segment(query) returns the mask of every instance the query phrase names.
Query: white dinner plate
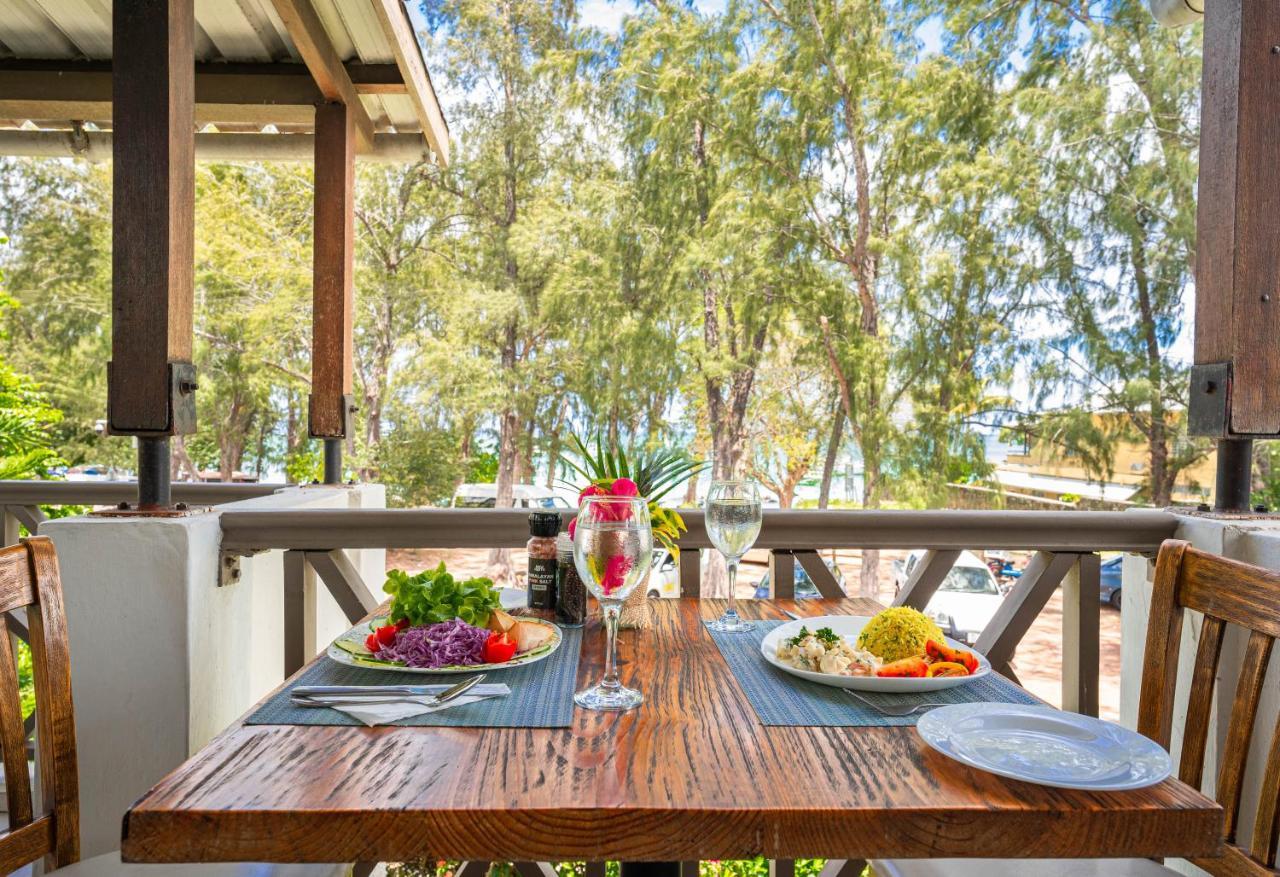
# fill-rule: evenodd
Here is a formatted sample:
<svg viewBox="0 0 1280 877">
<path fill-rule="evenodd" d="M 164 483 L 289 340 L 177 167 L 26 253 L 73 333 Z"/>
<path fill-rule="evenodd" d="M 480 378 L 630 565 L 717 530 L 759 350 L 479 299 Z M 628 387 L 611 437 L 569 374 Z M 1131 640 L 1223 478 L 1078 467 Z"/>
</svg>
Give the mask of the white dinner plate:
<svg viewBox="0 0 1280 877">
<path fill-rule="evenodd" d="M 921 678 L 884 678 L 872 676 L 848 676 L 810 671 L 795 667 L 777 657 L 776 651 L 780 643 L 797 635 L 802 626 L 812 631 L 827 627 L 846 638 L 854 646 L 858 636 L 870 617 L 829 615 L 806 618 L 778 626 L 766 635 L 761 644 L 761 651 L 764 658 L 778 668 L 801 678 L 829 686 L 887 693 L 906 693 L 936 691 L 965 684 L 991 672 L 991 665 L 985 657 L 962 643 L 946 638 L 948 646 L 973 653 L 980 664 L 977 671 L 968 676 Z"/>
<path fill-rule="evenodd" d="M 528 598 L 526 589 L 508 588 L 500 588 L 500 605 L 503 610 L 510 611 L 514 609 L 526 607 Z"/>
<path fill-rule="evenodd" d="M 996 703 L 967 703 L 936 708 L 920 718 L 916 729 L 927 744 L 941 753 L 976 768 L 1006 777 L 1053 787 L 1102 791 L 1130 790 L 1150 786 L 1167 778 L 1171 772 L 1171 758 L 1159 745 L 1136 732 L 1113 723 L 1040 705 Z"/>
<path fill-rule="evenodd" d="M 558 626 L 536 618 L 520 618 L 519 621 L 528 621 L 548 626 L 554 633 L 553 638 L 543 647 L 522 655 L 517 655 L 510 661 L 494 664 L 459 665 L 433 669 L 417 668 L 362 658 L 342 648 L 339 644 L 346 641 L 362 644 L 373 628 L 379 627 L 384 619 L 374 619 L 369 626 L 362 625 L 350 630 L 329 646 L 326 653 L 334 661 L 349 666 L 414 674 L 457 674 L 494 671 L 531 664 L 544 659 L 552 654 L 560 647 L 563 637 Z"/>
</svg>

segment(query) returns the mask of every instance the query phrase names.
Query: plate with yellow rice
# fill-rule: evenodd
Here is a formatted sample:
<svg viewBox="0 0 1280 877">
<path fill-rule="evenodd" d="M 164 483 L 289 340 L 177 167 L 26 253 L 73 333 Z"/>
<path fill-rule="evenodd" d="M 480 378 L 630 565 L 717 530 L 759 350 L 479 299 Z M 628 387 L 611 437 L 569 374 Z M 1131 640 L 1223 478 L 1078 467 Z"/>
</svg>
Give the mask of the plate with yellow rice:
<svg viewBox="0 0 1280 877">
<path fill-rule="evenodd" d="M 961 643 L 946 637 L 930 619 L 913 609 L 893 608 L 873 616 L 818 616 L 782 624 L 768 633 L 761 644 L 762 657 L 783 671 L 805 679 L 830 686 L 887 693 L 929 692 L 963 685 L 992 671 L 988 659 Z"/>
</svg>

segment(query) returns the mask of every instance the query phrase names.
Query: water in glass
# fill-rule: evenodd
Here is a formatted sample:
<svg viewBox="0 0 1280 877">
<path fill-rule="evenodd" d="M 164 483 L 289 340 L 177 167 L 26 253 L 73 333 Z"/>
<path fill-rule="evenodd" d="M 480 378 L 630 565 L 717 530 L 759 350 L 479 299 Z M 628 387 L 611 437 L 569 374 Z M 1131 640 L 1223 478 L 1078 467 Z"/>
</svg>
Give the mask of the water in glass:
<svg viewBox="0 0 1280 877">
<path fill-rule="evenodd" d="M 724 614 L 709 625 L 714 630 L 733 633 L 751 631 L 755 626 L 753 622 L 741 619 L 736 610 L 736 575 L 739 562 L 755 542 L 759 534 L 762 522 L 762 505 L 758 488 L 753 481 L 716 481 L 711 487 L 705 507 L 705 525 L 711 542 L 724 557 L 728 574 L 729 596 L 728 605 Z"/>
</svg>

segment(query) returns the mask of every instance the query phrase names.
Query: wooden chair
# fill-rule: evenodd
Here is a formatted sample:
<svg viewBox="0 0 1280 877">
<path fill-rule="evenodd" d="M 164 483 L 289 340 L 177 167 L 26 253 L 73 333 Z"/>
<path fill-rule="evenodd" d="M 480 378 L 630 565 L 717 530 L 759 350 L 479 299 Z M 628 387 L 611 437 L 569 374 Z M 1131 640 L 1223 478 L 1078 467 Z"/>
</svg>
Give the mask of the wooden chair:
<svg viewBox="0 0 1280 877">
<path fill-rule="evenodd" d="M 0 550 L 0 731 L 0 747 L 5 773 L 9 828 L 0 835 L 0 874 L 7 874 L 43 858 L 46 870 L 58 869 L 59 877 L 161 877 L 331 877 L 349 872 L 349 866 L 284 866 L 251 864 L 181 865 L 125 865 L 116 852 L 79 862 L 78 774 L 67 628 L 57 561 L 52 541 L 44 537 L 32 537 L 21 544 Z M 8 612 L 25 607 L 33 662 L 41 790 L 46 813 L 34 814 L 14 651 L 9 636 Z"/>
<path fill-rule="evenodd" d="M 1184 614 L 1187 608 L 1204 614 L 1191 680 L 1178 772 L 1179 778 L 1193 787 L 1200 788 L 1213 705 L 1213 690 L 1227 624 L 1249 630 L 1216 785 L 1216 799 L 1225 811 L 1223 857 L 1193 862 L 1216 877 L 1260 877 L 1280 875 L 1276 867 L 1277 833 L 1280 828 L 1280 723 L 1272 734 L 1249 847 L 1237 844 L 1237 831 L 1241 821 L 1241 791 L 1260 698 L 1274 641 L 1280 636 L 1280 574 L 1191 548 L 1186 541 L 1166 540 L 1157 557 L 1141 688 L 1138 731 L 1169 749 L 1171 741 L 1175 687 Z M 902 860 L 873 862 L 877 877 L 960 877 L 1034 874 L 1038 877 L 1090 877 L 1094 875 L 1169 875 L 1175 872 L 1149 860 L 951 860 Z"/>
</svg>

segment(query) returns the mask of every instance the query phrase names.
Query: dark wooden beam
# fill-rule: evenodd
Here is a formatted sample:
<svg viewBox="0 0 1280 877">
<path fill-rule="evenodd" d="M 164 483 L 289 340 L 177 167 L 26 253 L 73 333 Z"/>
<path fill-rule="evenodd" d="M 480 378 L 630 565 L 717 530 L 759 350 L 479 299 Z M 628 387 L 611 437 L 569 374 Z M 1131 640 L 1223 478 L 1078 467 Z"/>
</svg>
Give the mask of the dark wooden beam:
<svg viewBox="0 0 1280 877">
<path fill-rule="evenodd" d="M 353 381 L 353 274 L 355 114 L 343 103 L 322 104 L 316 111 L 314 209 L 312 375 L 309 420 L 310 434 L 315 437 L 336 438 L 346 437 Z"/>
<path fill-rule="evenodd" d="M 248 124 L 260 127 L 268 124 L 313 125 L 313 107 L 326 100 L 303 64 L 224 64 L 202 63 L 195 67 L 195 124 Z M 18 61 L 11 59 L 0 61 L 0 118 L 47 120 L 111 120 L 112 87 L 110 62 L 81 62 Z M 345 69 L 357 92 L 375 94 L 404 94 L 407 88 L 395 64 L 350 64 Z"/>
<path fill-rule="evenodd" d="M 178 377 L 186 382 L 192 360 L 193 244 L 194 202 L 193 52 L 194 28 L 193 0 L 136 0 L 114 5 L 113 22 L 115 140 L 113 144 L 113 292 L 112 359 L 109 367 L 108 422 L 112 434 L 163 436 L 194 430 L 194 406 L 179 402 Z M 193 385 L 182 396 L 189 400 Z"/>
<path fill-rule="evenodd" d="M 1280 161 L 1280 70 L 1280 6 L 1269 0 L 1229 0 L 1207 7 L 1204 30 L 1199 196 L 1197 221 L 1196 294 L 1194 359 L 1197 366 L 1224 366 L 1219 370 L 1199 369 L 1193 372 L 1192 422 L 1197 432 L 1221 436 L 1280 436 L 1280 298 L 1280 233 L 1274 219 L 1280 212 L 1280 181 L 1273 170 Z"/>
</svg>

